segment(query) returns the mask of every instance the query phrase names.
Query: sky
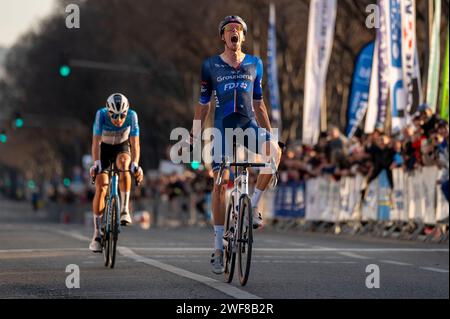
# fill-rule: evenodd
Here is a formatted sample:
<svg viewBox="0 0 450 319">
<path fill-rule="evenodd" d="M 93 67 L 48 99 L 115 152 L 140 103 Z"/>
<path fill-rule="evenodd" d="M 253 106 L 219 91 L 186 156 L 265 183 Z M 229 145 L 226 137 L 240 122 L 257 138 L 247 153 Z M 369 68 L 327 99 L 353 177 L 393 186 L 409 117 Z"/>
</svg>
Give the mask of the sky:
<svg viewBox="0 0 450 319">
<path fill-rule="evenodd" d="M 51 12 L 55 5 L 56 0 L 0 0 L 0 47 L 10 47 L 18 37 L 30 29 L 37 26 L 40 19 L 46 16 Z"/>
</svg>

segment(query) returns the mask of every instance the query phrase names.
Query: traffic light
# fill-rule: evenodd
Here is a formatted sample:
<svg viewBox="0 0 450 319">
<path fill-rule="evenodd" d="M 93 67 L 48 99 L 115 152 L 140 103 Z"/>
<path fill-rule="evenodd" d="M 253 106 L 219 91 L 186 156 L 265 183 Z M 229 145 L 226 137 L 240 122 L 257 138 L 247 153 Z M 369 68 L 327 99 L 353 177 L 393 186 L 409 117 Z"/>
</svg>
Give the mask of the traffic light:
<svg viewBox="0 0 450 319">
<path fill-rule="evenodd" d="M 23 118 L 20 113 L 16 113 L 15 119 L 14 123 L 16 128 L 22 128 L 24 124 L 24 122 Z"/>
<path fill-rule="evenodd" d="M 71 71 L 71 69 L 69 65 L 64 65 L 66 64 L 62 65 L 61 65 L 59 69 L 59 74 L 60 72 L 61 77 L 68 77 L 70 75 Z"/>
<path fill-rule="evenodd" d="M 0 134 L 0 141 L 3 145 L 4 144 L 7 142 L 7 135 L 5 131 L 3 129 Z"/>
<path fill-rule="evenodd" d="M 59 68 L 59 72 L 60 76 L 65 78 L 69 76 L 71 73 L 71 68 L 69 58 L 67 54 L 62 54 L 60 55 Z"/>
<path fill-rule="evenodd" d="M 192 161 L 191 164 L 191 168 L 194 170 L 198 170 L 200 166 L 200 163 L 197 161 Z"/>
<path fill-rule="evenodd" d="M 71 181 L 70 178 L 64 178 L 63 183 L 65 187 L 69 187 L 71 185 Z"/>
</svg>

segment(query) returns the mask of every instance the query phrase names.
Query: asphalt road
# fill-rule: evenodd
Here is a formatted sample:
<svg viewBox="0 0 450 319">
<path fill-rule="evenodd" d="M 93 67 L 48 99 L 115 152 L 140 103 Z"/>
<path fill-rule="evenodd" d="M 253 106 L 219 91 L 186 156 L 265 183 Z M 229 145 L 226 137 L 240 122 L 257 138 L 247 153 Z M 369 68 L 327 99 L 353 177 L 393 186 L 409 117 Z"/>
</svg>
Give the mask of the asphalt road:
<svg viewBox="0 0 450 319">
<path fill-rule="evenodd" d="M 223 276 L 212 274 L 209 261 L 213 248 L 212 229 L 208 227 L 152 228 L 144 230 L 137 225 L 123 229 L 119 239 L 119 252 L 114 269 L 104 268 L 101 254 L 90 253 L 88 246 L 92 229 L 81 225 L 69 225 L 45 223 L 38 216 L 29 214 L 20 216 L 7 211 L 8 206 L 0 206 L 0 298 L 103 298 L 198 299 L 251 299 L 255 298 L 286 299 L 383 298 L 449 298 L 449 245 L 354 237 L 346 237 L 295 232 L 278 232 L 264 228 L 255 233 L 254 254 L 249 282 L 244 288 L 239 285 L 236 276 L 232 284 L 223 283 Z M 68 265 L 76 265 L 79 270 L 79 288 L 66 288 L 66 278 L 74 273 L 66 272 Z M 369 264 L 379 269 L 379 288 L 367 288 L 366 278 L 375 274 L 366 271 Z"/>
</svg>

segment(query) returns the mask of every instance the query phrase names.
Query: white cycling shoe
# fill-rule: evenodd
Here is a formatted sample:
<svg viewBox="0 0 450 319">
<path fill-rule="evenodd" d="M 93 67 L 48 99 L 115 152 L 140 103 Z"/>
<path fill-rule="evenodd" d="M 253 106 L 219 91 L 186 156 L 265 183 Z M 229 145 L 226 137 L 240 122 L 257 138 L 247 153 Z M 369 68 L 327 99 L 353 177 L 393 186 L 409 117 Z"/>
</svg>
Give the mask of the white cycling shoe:
<svg viewBox="0 0 450 319">
<path fill-rule="evenodd" d="M 96 253 L 100 253 L 102 252 L 101 239 L 100 237 L 96 237 L 98 238 L 93 238 L 89 246 L 89 248 L 92 252 Z"/>
<path fill-rule="evenodd" d="M 132 220 L 130 215 L 129 212 L 122 212 L 121 215 L 120 219 L 122 227 L 123 226 L 125 226 L 132 223 Z"/>
<path fill-rule="evenodd" d="M 258 229 L 263 227 L 263 221 L 261 213 L 258 210 L 254 209 L 253 210 L 253 219 L 252 223 L 253 225 L 253 229 Z"/>
<path fill-rule="evenodd" d="M 211 257 L 212 271 L 215 274 L 221 274 L 224 272 L 223 255 L 224 254 L 219 255 L 215 255 L 215 253 L 213 253 Z"/>
</svg>

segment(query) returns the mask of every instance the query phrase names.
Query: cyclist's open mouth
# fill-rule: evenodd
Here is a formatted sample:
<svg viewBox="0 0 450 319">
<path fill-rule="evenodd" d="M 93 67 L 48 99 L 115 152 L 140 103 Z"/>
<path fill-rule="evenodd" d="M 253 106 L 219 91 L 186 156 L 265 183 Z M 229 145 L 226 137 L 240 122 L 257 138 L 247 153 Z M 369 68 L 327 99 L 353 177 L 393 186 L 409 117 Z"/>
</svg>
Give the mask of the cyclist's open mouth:
<svg viewBox="0 0 450 319">
<path fill-rule="evenodd" d="M 233 43 L 237 43 L 239 41 L 239 37 L 237 35 L 233 35 L 231 38 L 231 42 Z"/>
</svg>

